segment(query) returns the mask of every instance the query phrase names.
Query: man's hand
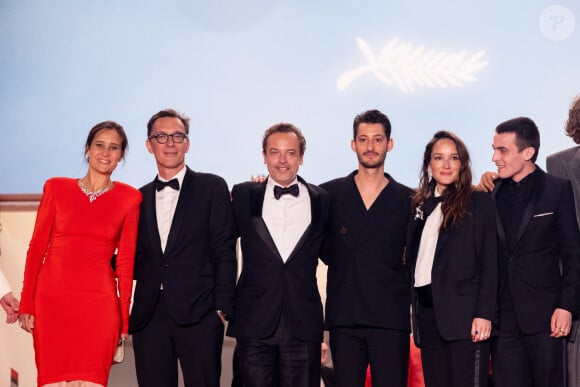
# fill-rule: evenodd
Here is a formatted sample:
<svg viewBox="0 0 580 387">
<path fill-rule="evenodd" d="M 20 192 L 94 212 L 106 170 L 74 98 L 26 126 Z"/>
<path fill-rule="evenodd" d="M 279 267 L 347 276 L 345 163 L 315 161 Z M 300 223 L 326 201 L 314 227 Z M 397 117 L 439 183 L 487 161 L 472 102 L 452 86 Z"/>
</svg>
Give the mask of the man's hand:
<svg viewBox="0 0 580 387">
<path fill-rule="evenodd" d="M 494 187 L 494 180 L 495 180 L 499 177 L 497 173 L 488 171 L 489 172 L 486 172 L 481 176 L 480 181 L 476 187 L 476 190 L 480 191 L 489 192 L 493 191 Z"/>
<path fill-rule="evenodd" d="M 18 318 L 19 300 L 13 295 L 12 291 L 0 298 L 0 304 L 5 311 L 7 315 L 6 323 L 10 324 L 15 322 Z"/>
<path fill-rule="evenodd" d="M 567 336 L 570 332 L 572 324 L 572 316 L 571 312 L 560 308 L 556 308 L 551 318 L 550 328 L 551 332 L 550 337 L 559 338 Z"/>
<path fill-rule="evenodd" d="M 486 319 L 480 318 L 474 318 L 472 322 L 471 335 L 472 342 L 476 343 L 477 342 L 484 341 L 490 338 L 491 332 L 491 321 Z"/>
<path fill-rule="evenodd" d="M 221 311 L 219 310 L 216 311 L 216 312 L 218 316 L 224 325 L 226 325 L 227 317 L 227 315 Z"/>
</svg>

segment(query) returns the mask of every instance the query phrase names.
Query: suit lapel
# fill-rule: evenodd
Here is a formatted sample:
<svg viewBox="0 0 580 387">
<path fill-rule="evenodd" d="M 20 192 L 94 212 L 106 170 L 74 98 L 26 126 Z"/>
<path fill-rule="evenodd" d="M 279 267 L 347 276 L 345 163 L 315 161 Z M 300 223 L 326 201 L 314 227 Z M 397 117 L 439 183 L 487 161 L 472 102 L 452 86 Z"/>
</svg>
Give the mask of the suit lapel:
<svg viewBox="0 0 580 387">
<path fill-rule="evenodd" d="M 169 233 L 165 250 L 165 255 L 172 249 L 175 244 L 185 217 L 188 212 L 189 205 L 192 200 L 191 199 L 193 195 L 195 180 L 195 173 L 188 168 L 183 180 L 182 186 L 180 189 L 179 196 Z"/>
<path fill-rule="evenodd" d="M 576 148 L 575 152 L 567 163 L 564 164 L 568 178 L 571 182 L 573 186 L 577 190 L 579 190 L 578 186 L 580 183 L 580 146 Z"/>
<path fill-rule="evenodd" d="M 258 236 L 262 239 L 271 252 L 282 260 L 281 256 L 266 225 L 262 216 L 262 211 L 267 181 L 261 183 L 254 186 L 249 195 L 250 213 L 254 227 Z"/>
<path fill-rule="evenodd" d="M 546 174 L 540 170 L 532 189 L 532 195 L 524 210 L 519 228 L 517 233 L 514 248 L 514 252 L 517 247 L 532 217 L 537 204 L 544 190 Z M 505 182 L 501 179 L 495 186 L 492 196 L 493 199 L 496 204 L 496 220 L 498 236 L 501 243 L 507 248 L 507 240 L 505 230 L 499 213 L 497 207 L 497 194 Z"/>
<path fill-rule="evenodd" d="M 288 258 L 286 262 L 287 263 L 293 259 L 307 242 L 308 242 L 313 230 L 316 230 L 320 221 L 321 205 L 321 198 L 319 193 L 312 190 L 308 183 L 301 178 L 299 176 L 298 179 L 303 185 L 307 187 L 310 198 L 311 214 L 311 221 L 310 223 L 298 241 Z"/>
<path fill-rule="evenodd" d="M 156 256 L 162 256 L 163 254 L 161 247 L 160 237 L 156 217 L 156 201 L 154 183 L 150 183 L 141 190 L 143 197 L 144 206 L 143 207 L 144 213 L 141 214 L 146 223 L 147 236 L 152 248 L 156 250 Z"/>
<path fill-rule="evenodd" d="M 573 191 L 575 198 L 580 198 L 580 145 L 574 149 L 574 152 L 568 163 L 565 163 L 566 173 L 572 185 Z M 580 224 L 580 200 L 575 200 L 576 204 L 576 214 L 579 226 Z"/>
<path fill-rule="evenodd" d="M 494 189 L 492 193 L 492 198 L 494 202 L 495 206 L 496 217 L 496 226 L 498 237 L 503 246 L 507 247 L 507 239 L 501 216 L 500 217 L 499 211 L 497 205 L 497 195 L 504 183 L 504 180 L 499 180 L 495 185 Z"/>
<path fill-rule="evenodd" d="M 529 223 L 532 218 L 536 205 L 544 190 L 545 181 L 546 175 L 541 171 L 537 171 L 540 172 L 536 178 L 536 179 L 532 188 L 532 194 L 531 198 L 526 206 L 522 217 L 522 221 L 519 228 L 517 233 L 515 246 L 514 251 L 518 244 L 526 229 Z"/>
</svg>

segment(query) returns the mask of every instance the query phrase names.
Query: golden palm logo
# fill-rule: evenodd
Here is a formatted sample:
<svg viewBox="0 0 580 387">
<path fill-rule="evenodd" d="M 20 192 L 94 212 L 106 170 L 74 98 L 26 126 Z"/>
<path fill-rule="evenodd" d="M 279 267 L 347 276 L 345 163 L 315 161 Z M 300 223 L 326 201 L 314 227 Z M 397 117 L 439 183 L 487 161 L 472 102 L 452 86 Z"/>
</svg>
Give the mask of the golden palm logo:
<svg viewBox="0 0 580 387">
<path fill-rule="evenodd" d="M 474 75 L 489 63 L 484 59 L 485 54 L 483 50 L 471 55 L 467 55 L 466 51 L 448 53 L 444 51 L 429 50 L 422 46 L 415 48 L 412 44 L 403 42 L 396 38 L 390 40 L 377 56 L 369 45 L 361 38 L 357 36 L 356 43 L 369 63 L 367 65 L 348 71 L 340 76 L 337 82 L 337 88 L 341 91 L 346 90 L 352 82 L 361 76 L 369 72 L 373 74 L 378 80 L 387 85 L 395 87 L 405 93 L 412 92 L 416 87 L 445 88 L 450 86 L 457 87 L 463 87 L 466 83 L 478 81 Z"/>
</svg>

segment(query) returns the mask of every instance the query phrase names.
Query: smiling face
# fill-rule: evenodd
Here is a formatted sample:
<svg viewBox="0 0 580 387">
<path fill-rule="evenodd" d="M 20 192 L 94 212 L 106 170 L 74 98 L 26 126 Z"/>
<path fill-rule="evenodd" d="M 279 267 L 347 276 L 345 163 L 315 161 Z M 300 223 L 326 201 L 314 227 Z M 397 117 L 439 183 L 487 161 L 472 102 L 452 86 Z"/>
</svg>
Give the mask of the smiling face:
<svg viewBox="0 0 580 387">
<path fill-rule="evenodd" d="M 155 137 L 146 140 L 146 146 L 149 152 L 154 155 L 157 163 L 159 174 L 162 178 L 169 179 L 176 175 L 185 165 L 185 154 L 188 152 L 190 143 L 188 137 L 181 143 L 175 143 L 170 136 L 165 144 L 160 144 Z M 156 119 L 149 135 L 154 136 L 157 134 L 164 134 L 171 135 L 177 133 L 186 134 L 186 130 L 180 119 L 175 117 L 164 117 Z"/>
<path fill-rule="evenodd" d="M 360 167 L 363 167 L 368 169 L 383 168 L 387 153 L 392 149 L 393 143 L 393 139 L 387 139 L 383 125 L 379 123 L 363 123 L 359 123 L 358 132 L 355 139 L 351 141 L 351 147 L 354 152 L 356 152 Z"/>
<path fill-rule="evenodd" d="M 438 192 L 442 192 L 449 186 L 458 181 L 461 165 L 460 157 L 455 142 L 447 138 L 444 138 L 437 141 L 433 146 L 429 163 L 429 168 L 431 169 L 432 177 L 436 183 Z"/>
<path fill-rule="evenodd" d="M 263 153 L 264 163 L 267 167 L 270 177 L 277 183 L 283 187 L 290 185 L 296 179 L 299 167 L 303 162 L 303 157 L 300 152 L 300 143 L 296 134 L 291 132 L 278 132 L 268 136 L 265 149 Z"/>
<path fill-rule="evenodd" d="M 89 146 L 86 147 L 86 155 L 88 159 L 89 169 L 101 174 L 110 176 L 123 156 L 122 145 L 122 141 L 121 137 L 116 130 L 105 128 L 96 133 Z"/>
<path fill-rule="evenodd" d="M 520 181 L 535 169 L 534 163 L 532 159 L 535 151 L 533 147 L 528 147 L 519 151 L 516 142 L 516 134 L 513 132 L 506 132 L 502 133 L 495 133 L 493 141 L 493 153 L 492 160 L 496 165 L 499 178 L 511 178 L 516 182 Z"/>
</svg>

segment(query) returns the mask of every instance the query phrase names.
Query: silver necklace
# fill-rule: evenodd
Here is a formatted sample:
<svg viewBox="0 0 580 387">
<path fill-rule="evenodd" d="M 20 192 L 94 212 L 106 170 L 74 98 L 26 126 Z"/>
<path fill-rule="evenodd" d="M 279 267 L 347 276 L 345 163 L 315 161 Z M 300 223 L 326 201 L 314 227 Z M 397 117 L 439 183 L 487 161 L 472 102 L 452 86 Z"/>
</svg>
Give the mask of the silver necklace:
<svg viewBox="0 0 580 387">
<path fill-rule="evenodd" d="M 87 187 L 83 184 L 81 179 L 78 179 L 78 184 L 82 192 L 87 196 L 88 196 L 90 203 L 91 203 L 97 199 L 98 197 L 111 189 L 113 184 L 112 182 L 109 183 L 107 187 L 94 191 L 89 191 Z"/>
</svg>

